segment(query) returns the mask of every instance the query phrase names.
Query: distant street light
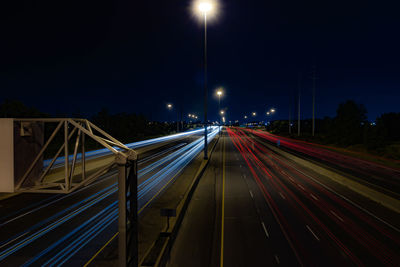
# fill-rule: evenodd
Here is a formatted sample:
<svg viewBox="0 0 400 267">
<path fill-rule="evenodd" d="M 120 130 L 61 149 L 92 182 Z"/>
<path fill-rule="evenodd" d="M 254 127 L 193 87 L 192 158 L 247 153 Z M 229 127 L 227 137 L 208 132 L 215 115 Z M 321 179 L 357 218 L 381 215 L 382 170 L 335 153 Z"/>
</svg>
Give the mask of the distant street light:
<svg viewBox="0 0 400 267">
<path fill-rule="evenodd" d="M 268 115 L 270 115 L 270 112 L 265 113 Z"/>
<path fill-rule="evenodd" d="M 270 112 L 273 113 L 276 111 L 274 108 L 271 108 Z"/>
<path fill-rule="evenodd" d="M 220 111 L 221 107 L 221 97 L 223 94 L 223 93 L 222 89 L 218 89 L 216 93 L 217 93 L 218 99 L 218 108 Z M 220 124 L 219 128 L 220 136 L 221 134 L 221 119 L 219 119 L 219 126 Z M 221 111 L 221 114 L 223 114 L 223 111 Z"/>
<path fill-rule="evenodd" d="M 204 159 L 208 159 L 207 152 L 207 126 L 208 122 L 207 119 L 207 93 L 208 95 L 207 88 L 207 16 L 211 16 L 215 14 L 216 7 L 216 2 L 209 0 L 199 0 L 194 2 L 195 12 L 201 19 L 204 19 L 204 125 L 205 129 L 204 134 Z"/>
<path fill-rule="evenodd" d="M 173 109 L 173 105 L 170 103 L 167 104 L 167 109 L 171 111 Z M 177 132 L 179 132 L 179 125 L 178 110 L 177 112 L 177 122 L 176 120 L 177 126 Z"/>
<path fill-rule="evenodd" d="M 256 112 L 252 112 L 252 116 L 255 117 L 256 116 Z"/>
<path fill-rule="evenodd" d="M 247 116 L 245 114 L 244 119 L 247 119 Z"/>
<path fill-rule="evenodd" d="M 220 112 L 221 116 L 222 115 L 225 113 L 222 109 Z"/>
</svg>

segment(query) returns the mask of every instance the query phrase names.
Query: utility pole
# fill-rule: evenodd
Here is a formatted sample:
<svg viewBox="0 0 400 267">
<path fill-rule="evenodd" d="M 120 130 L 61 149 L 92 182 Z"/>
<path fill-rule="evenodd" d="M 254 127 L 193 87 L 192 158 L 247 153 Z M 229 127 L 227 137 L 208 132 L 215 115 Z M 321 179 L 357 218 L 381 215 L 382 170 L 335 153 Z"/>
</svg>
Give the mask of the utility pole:
<svg viewBox="0 0 400 267">
<path fill-rule="evenodd" d="M 301 121 L 300 120 L 301 116 L 300 115 L 300 106 L 301 90 L 301 73 L 299 73 L 298 80 L 298 136 L 300 136 Z"/>
<path fill-rule="evenodd" d="M 313 82 L 313 95 L 312 112 L 312 136 L 316 135 L 315 134 L 315 93 L 316 77 L 316 67 L 314 64 L 313 69 L 313 74 L 312 78 Z"/>
</svg>

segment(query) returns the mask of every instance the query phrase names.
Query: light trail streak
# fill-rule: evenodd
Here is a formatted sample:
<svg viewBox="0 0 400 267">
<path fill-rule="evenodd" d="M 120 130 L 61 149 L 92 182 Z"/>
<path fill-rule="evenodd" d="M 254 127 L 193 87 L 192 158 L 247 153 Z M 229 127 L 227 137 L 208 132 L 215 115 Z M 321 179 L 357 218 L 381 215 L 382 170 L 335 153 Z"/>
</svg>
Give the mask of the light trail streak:
<svg viewBox="0 0 400 267">
<path fill-rule="evenodd" d="M 137 149 L 142 147 L 156 144 L 187 136 L 197 134 L 204 133 L 204 128 L 201 129 L 193 130 L 181 133 L 150 139 L 136 142 L 125 144 L 128 148 Z M 104 156 L 112 154 L 112 152 L 106 148 L 102 148 L 104 149 L 100 149 L 86 152 L 85 155 L 86 160 L 93 159 Z M 64 164 L 64 158 L 66 157 L 62 156 L 57 158 L 54 164 L 53 168 Z M 43 166 L 46 167 L 48 166 L 52 159 L 48 159 L 43 161 Z M 81 160 L 82 156 L 82 153 L 77 153 L 77 160 Z M 71 160 L 73 159 L 73 155 L 70 155 L 69 158 Z M 114 147 L 116 150 L 122 150 L 118 147 Z M 210 127 L 210 131 L 215 129 Z"/>
<path fill-rule="evenodd" d="M 266 167 L 253 152 L 248 140 L 247 143 L 243 138 L 238 135 L 231 130 L 227 132 L 236 137 L 236 141 L 239 142 L 241 153 L 247 158 L 251 159 L 263 172 L 265 174 L 269 177 L 268 181 L 270 181 L 272 186 L 275 188 L 274 191 L 285 191 L 288 196 L 287 200 L 291 205 L 292 207 L 296 207 L 298 205 L 307 213 L 294 209 L 297 213 L 300 216 L 306 221 L 311 217 L 324 231 L 335 243 L 338 246 L 342 249 L 342 251 L 348 255 L 348 257 L 352 259 L 354 263 L 361 264 L 360 260 L 356 257 L 353 254 L 326 226 L 321 220 L 317 218 L 315 214 L 309 210 L 307 206 L 305 206 L 301 200 L 277 178 L 271 172 L 267 171 Z M 265 188 L 263 184 L 259 179 L 257 175 L 253 171 L 253 174 L 262 190 L 263 191 L 265 190 L 266 195 L 271 203 L 276 203 Z M 282 214 L 276 204 L 272 204 L 275 210 L 278 214 Z M 298 241 L 295 241 L 297 250 L 302 249 L 299 245 Z M 303 256 L 308 254 L 307 258 L 310 258 L 309 253 L 302 252 Z M 248 161 L 247 160 L 249 168 L 253 169 Z M 293 234 L 291 239 L 297 240 Z M 285 222 L 287 228 L 289 223 Z M 309 217 L 304 216 L 307 214 Z M 279 219 L 282 220 L 282 217 Z"/>
<path fill-rule="evenodd" d="M 267 171 L 263 163 L 257 158 L 262 158 L 266 160 L 269 166 L 277 172 L 288 178 L 294 189 L 300 186 L 288 173 L 293 171 L 298 173 L 297 177 L 306 178 L 304 174 L 299 172 L 296 168 L 290 166 L 286 161 L 280 160 L 278 156 L 272 153 L 249 137 L 240 130 L 238 135 L 232 131 L 231 135 L 233 140 L 239 143 L 237 147 L 241 152 L 243 157 L 248 157 L 262 170 L 272 179 L 268 179 L 278 191 L 284 189 L 294 200 L 293 204 L 299 204 L 317 223 L 335 242 L 346 254 L 349 253 L 349 249 L 344 246 L 328 229 L 325 225 L 314 216 L 310 212 L 295 195 L 292 190 L 285 186 L 279 178 L 272 173 Z M 302 190 L 296 190 L 312 202 L 316 206 L 328 217 L 332 220 L 336 222 L 336 225 L 341 226 L 344 232 L 345 232 L 368 250 L 373 255 L 383 263 L 390 265 L 400 260 L 397 255 L 382 243 L 377 240 L 371 235 L 360 227 L 352 220 L 323 199 L 317 199 L 312 193 L 308 193 L 305 188 L 301 185 Z M 339 202 L 339 207 L 345 207 L 351 214 L 360 215 L 358 211 L 354 213 L 354 207 L 351 207 L 346 203 L 318 184 L 314 181 L 310 181 L 313 187 L 321 191 L 322 195 L 326 195 L 332 200 Z M 371 223 L 370 217 L 367 221 L 379 231 L 389 235 L 379 227 Z M 273 159 L 285 168 L 286 172 L 282 172 L 280 167 L 271 160 Z M 361 263 L 353 254 L 348 255 L 356 262 Z M 364 222 L 366 220 L 364 215 L 359 218 Z M 395 242 L 397 238 L 391 237 Z"/>
<path fill-rule="evenodd" d="M 46 234 L 50 231 L 68 221 L 92 206 L 98 203 L 111 195 L 117 191 L 117 184 L 115 183 L 108 187 L 85 199 L 58 213 L 30 228 L 33 233 L 10 247 L 0 252 L 0 261 Z M 70 246 L 63 248 L 62 255 L 60 251 L 56 256 L 52 258 L 54 264 L 58 263 L 63 264 L 96 236 L 118 218 L 116 202 L 114 202 L 101 212 L 115 205 L 112 213 L 105 218 L 91 226 L 84 231 L 78 234 L 79 231 L 100 216 L 99 213 L 51 245 L 45 250 L 37 255 L 25 264 L 29 265 L 41 258 L 42 256 L 56 248 L 59 244 L 68 239 L 72 239 Z M 168 157 L 172 161 L 155 174 L 145 180 L 150 180 L 152 181 L 138 191 L 138 196 L 139 206 L 144 205 L 143 201 L 146 194 L 157 187 L 169 182 L 168 177 L 174 177 L 202 150 L 203 145 L 202 138 L 199 139 L 179 149 L 179 153 L 174 153 L 175 159 Z M 38 229 L 48 222 L 70 211 L 81 204 L 85 205 L 59 219 L 42 229 Z M 218 133 L 218 127 L 213 127 L 208 137 L 211 141 Z M 154 169 L 167 163 L 165 160 L 160 160 L 158 165 L 153 165 Z M 88 204 L 83 204 L 91 199 L 93 199 Z M 79 236 L 71 238 L 74 234 Z M 23 235 L 27 235 L 26 231 Z M 17 239 L 11 241 L 13 243 Z M 94 196 L 100 196 L 97 198 Z"/>
</svg>

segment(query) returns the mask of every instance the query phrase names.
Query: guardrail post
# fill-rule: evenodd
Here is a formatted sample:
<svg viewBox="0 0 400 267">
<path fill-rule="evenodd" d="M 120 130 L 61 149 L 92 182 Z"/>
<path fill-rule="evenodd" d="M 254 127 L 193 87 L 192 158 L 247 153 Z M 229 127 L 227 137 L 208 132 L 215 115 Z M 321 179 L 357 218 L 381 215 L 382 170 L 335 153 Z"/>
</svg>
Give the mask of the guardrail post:
<svg viewBox="0 0 400 267">
<path fill-rule="evenodd" d="M 128 151 L 128 155 L 119 152 L 116 156 L 116 161 L 118 168 L 119 175 L 118 176 L 118 197 L 119 209 L 118 228 L 119 232 L 118 249 L 119 266 L 124 267 L 130 266 L 137 267 L 138 265 L 138 237 L 137 202 L 137 154 L 133 151 Z"/>
</svg>

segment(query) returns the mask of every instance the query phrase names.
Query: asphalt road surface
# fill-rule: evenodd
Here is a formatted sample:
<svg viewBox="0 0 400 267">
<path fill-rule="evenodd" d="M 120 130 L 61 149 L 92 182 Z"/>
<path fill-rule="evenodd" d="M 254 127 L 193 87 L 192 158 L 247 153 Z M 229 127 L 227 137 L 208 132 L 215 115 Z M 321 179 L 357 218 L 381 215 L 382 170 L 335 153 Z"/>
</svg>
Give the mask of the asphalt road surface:
<svg viewBox="0 0 400 267">
<path fill-rule="evenodd" d="M 50 265 L 83 266 L 117 231 L 118 206 L 117 199 L 117 170 L 106 174 L 97 181 L 90 185 L 67 195 L 57 194 L 22 194 L 0 201 L 0 266 L 45 266 Z M 201 151 L 202 143 L 201 132 L 192 135 L 175 138 L 161 144 L 146 146 L 138 149 L 139 156 L 138 169 L 138 191 L 139 213 L 157 197 L 169 183 L 175 179 L 183 168 Z"/>
<path fill-rule="evenodd" d="M 171 252 L 170 266 L 307 266 L 400 266 L 400 244 L 399 215 L 376 204 L 320 174 L 287 158 L 274 150 L 262 139 L 240 128 L 228 128 L 220 140 L 209 164 L 196 190 Z"/>
</svg>

